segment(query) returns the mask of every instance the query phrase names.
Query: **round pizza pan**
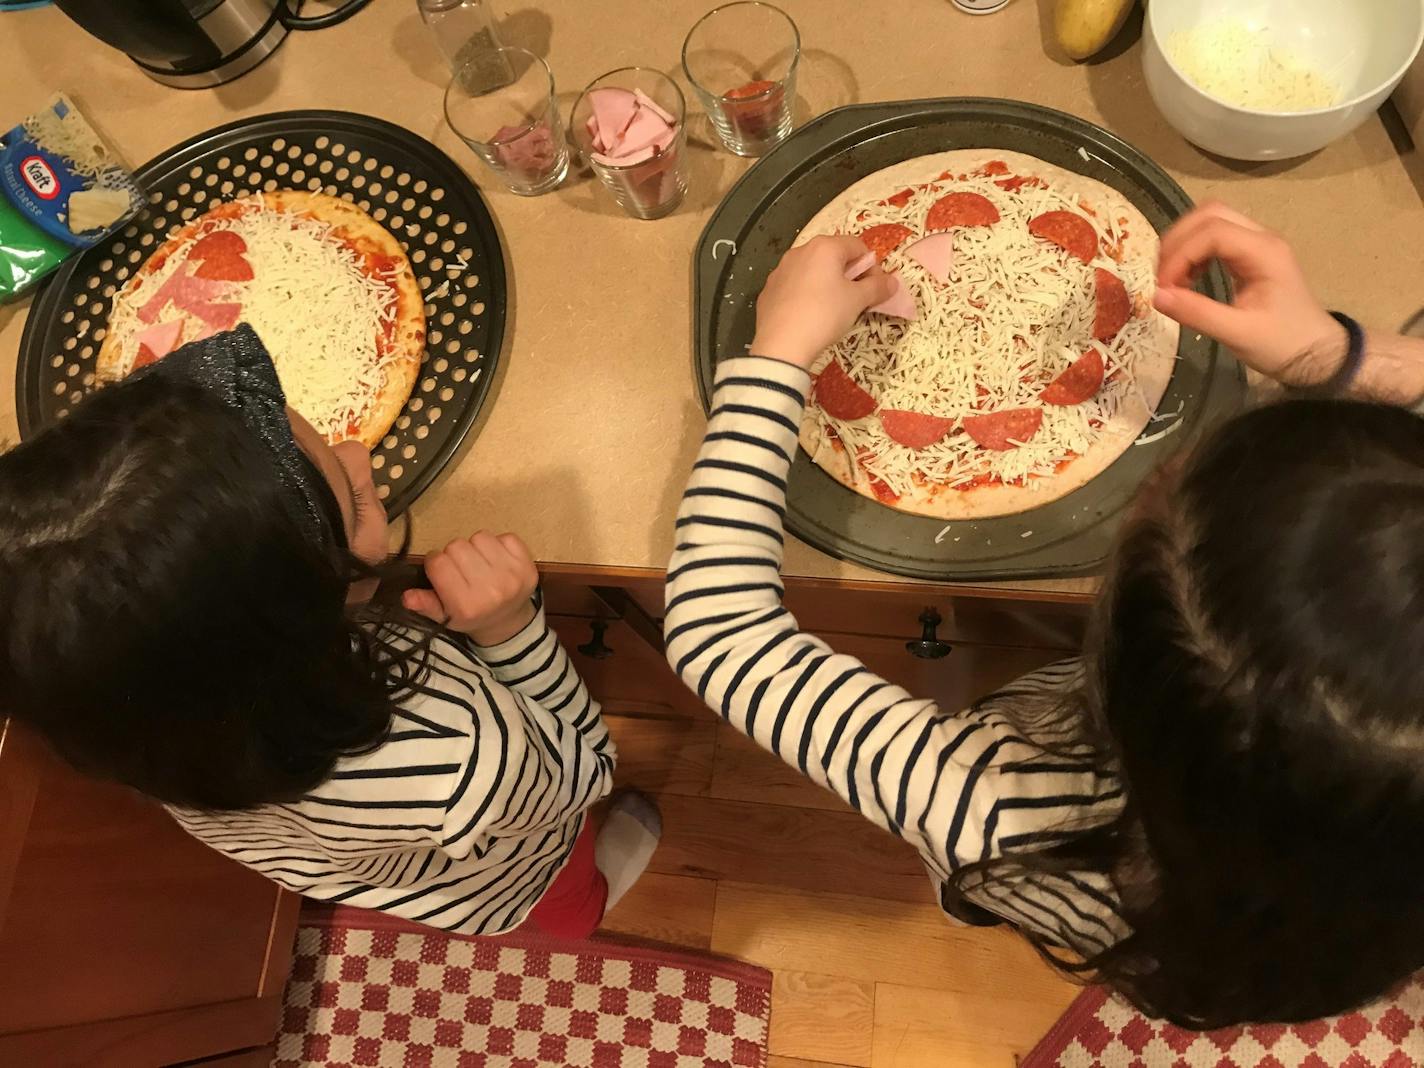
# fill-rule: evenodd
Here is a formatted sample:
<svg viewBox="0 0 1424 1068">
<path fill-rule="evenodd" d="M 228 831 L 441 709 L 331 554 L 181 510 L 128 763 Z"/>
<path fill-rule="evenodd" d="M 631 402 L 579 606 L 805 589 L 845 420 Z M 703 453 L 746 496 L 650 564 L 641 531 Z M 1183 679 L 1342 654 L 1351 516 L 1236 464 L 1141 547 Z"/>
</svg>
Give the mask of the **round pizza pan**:
<svg viewBox="0 0 1424 1068">
<path fill-rule="evenodd" d="M 117 235 L 64 264 L 37 294 L 23 333 L 17 371 L 17 415 L 22 438 L 67 414 L 95 384 L 95 357 L 103 337 L 113 295 L 170 233 L 217 203 L 256 192 L 292 188 L 325 193 L 358 204 L 396 237 L 408 254 L 426 301 L 427 347 L 412 396 L 372 456 L 374 483 L 392 517 L 407 509 L 457 453 L 487 399 L 501 349 L 507 307 L 504 256 L 493 221 L 475 185 L 452 160 L 428 141 L 390 123 L 353 113 L 311 110 L 276 113 L 233 122 L 184 142 L 141 167 L 135 177 L 148 194 L 147 208 Z"/>
<path fill-rule="evenodd" d="M 700 239 L 694 259 L 694 370 L 704 407 L 708 406 L 716 361 L 745 353 L 754 331 L 754 303 L 768 273 L 812 216 L 828 201 L 864 176 L 911 158 L 956 149 L 994 148 L 1027 154 L 1108 185 L 1124 194 L 1160 232 L 1192 204 L 1178 184 L 1150 159 L 1108 131 L 1070 115 L 1026 103 L 992 99 L 954 98 L 851 106 L 829 112 L 799 130 L 760 161 L 733 187 L 711 218 Z M 1148 471 L 1243 402 L 1246 385 L 1240 366 L 1212 340 L 1184 330 L 1174 372 L 1156 418 L 1119 460 L 1086 486 L 1043 506 L 1011 516 L 953 522 L 901 513 L 848 490 L 799 451 L 788 481 L 787 527 L 799 537 L 826 553 L 884 571 L 935 581 L 1090 574 L 1104 562 L 1124 507 Z M 1229 297 L 1229 282 L 1216 267 L 1201 280 L 1204 291 L 1219 299 Z"/>
</svg>

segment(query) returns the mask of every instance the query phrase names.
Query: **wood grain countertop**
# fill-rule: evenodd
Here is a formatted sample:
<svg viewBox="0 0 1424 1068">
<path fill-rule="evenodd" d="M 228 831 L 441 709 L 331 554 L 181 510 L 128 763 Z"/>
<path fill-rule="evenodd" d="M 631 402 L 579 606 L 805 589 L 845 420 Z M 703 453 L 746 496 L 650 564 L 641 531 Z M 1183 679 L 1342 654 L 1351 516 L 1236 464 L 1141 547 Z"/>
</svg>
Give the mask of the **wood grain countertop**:
<svg viewBox="0 0 1424 1068">
<path fill-rule="evenodd" d="M 527 200 L 499 190 L 442 121 L 443 63 L 411 0 L 381 0 L 336 29 L 295 34 L 259 69 L 217 90 L 182 91 L 161 87 L 50 8 L 0 15 L 0 126 L 39 108 L 56 89 L 67 91 L 135 164 L 186 138 L 237 117 L 294 108 L 336 108 L 385 118 L 430 139 L 470 172 L 485 192 L 506 246 L 511 272 L 511 306 L 504 359 L 475 441 L 414 508 L 415 548 L 426 551 L 480 527 L 518 531 L 540 559 L 561 567 L 662 568 L 670 549 L 673 517 L 705 423 L 692 379 L 689 278 L 692 248 L 710 212 L 749 164 L 709 145 L 705 125 L 694 125 L 688 200 L 672 217 L 649 223 L 627 219 L 590 177 L 576 176 L 554 194 Z M 945 0 L 780 0 L 802 29 L 801 117 L 850 103 L 960 95 L 1011 97 L 1058 108 L 1100 123 L 1154 157 L 1197 199 L 1219 197 L 1290 235 L 1322 298 L 1373 325 L 1396 327 L 1424 301 L 1424 213 L 1407 164 L 1384 119 L 1374 117 L 1351 136 L 1302 161 L 1245 166 L 1208 157 L 1182 140 L 1159 116 L 1146 93 L 1135 42 L 1090 65 L 1073 65 L 1044 39 L 1048 0 L 1015 0 L 994 16 L 970 17 Z M 633 63 L 678 71 L 682 38 L 711 1 L 547 0 L 527 7 L 505 0 L 505 38 L 548 56 L 565 112 L 580 87 L 605 70 Z M 27 302 L 0 307 L 0 438 L 15 440 L 14 368 Z M 791 538 L 787 575 L 881 582 L 891 578 L 837 561 Z M 1048 595 L 1089 592 L 1093 579 L 977 584 Z"/>
</svg>

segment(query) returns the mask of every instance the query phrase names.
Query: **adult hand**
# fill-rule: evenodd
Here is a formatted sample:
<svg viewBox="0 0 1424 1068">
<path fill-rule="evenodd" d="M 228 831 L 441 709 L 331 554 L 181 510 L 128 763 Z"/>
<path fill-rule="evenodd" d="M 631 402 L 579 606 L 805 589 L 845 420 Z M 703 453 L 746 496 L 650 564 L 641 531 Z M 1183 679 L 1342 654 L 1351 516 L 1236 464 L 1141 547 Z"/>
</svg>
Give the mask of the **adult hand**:
<svg viewBox="0 0 1424 1068">
<path fill-rule="evenodd" d="M 845 236 L 821 236 L 788 251 L 770 275 L 757 303 L 757 331 L 750 350 L 754 355 L 775 358 L 807 369 L 823 351 L 842 337 L 866 309 L 889 298 L 895 290 L 892 277 L 874 266 L 856 281 L 845 277 L 849 267 L 869 251 L 858 238 Z"/>
<path fill-rule="evenodd" d="M 442 550 L 426 558 L 424 566 L 433 590 L 408 589 L 402 596 L 404 607 L 428 617 L 451 629 L 469 635 L 478 645 L 493 646 L 514 636 L 533 619 L 535 612 L 531 599 L 538 582 L 538 573 L 527 546 L 511 532 L 497 535 L 481 530 L 467 539 L 455 539 Z"/>
<path fill-rule="evenodd" d="M 1349 336 L 1314 297 L 1288 242 L 1238 212 L 1217 203 L 1206 203 L 1183 217 L 1162 238 L 1155 305 L 1161 312 L 1185 326 L 1220 340 L 1250 367 L 1291 387 L 1308 387 L 1328 380 L 1345 358 Z M 1235 298 L 1229 306 L 1190 289 L 1194 278 L 1218 259 L 1235 281 Z"/>
</svg>

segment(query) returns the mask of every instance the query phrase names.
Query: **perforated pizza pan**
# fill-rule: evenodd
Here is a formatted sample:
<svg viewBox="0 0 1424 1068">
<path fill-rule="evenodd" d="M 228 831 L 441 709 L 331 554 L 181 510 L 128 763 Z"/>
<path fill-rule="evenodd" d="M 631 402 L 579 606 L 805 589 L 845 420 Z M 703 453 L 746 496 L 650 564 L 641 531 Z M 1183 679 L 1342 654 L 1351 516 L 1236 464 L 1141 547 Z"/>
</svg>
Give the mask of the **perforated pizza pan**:
<svg viewBox="0 0 1424 1068">
<path fill-rule="evenodd" d="M 66 264 L 39 292 L 24 329 L 17 374 L 17 408 L 21 435 L 27 438 L 68 413 L 95 384 L 95 356 L 104 337 L 112 297 L 147 257 L 174 231 L 215 204 L 255 192 L 289 188 L 325 193 L 357 204 L 398 238 L 410 259 L 426 302 L 427 346 L 412 397 L 372 456 L 376 487 L 391 516 L 404 511 L 452 459 L 477 418 L 493 380 L 503 338 L 506 303 L 505 264 L 495 227 L 476 187 L 454 162 L 429 142 L 397 126 L 365 116 L 335 111 L 292 111 L 241 120 L 186 141 L 140 168 L 136 177 L 149 194 L 148 208 L 118 235 Z"/>
<path fill-rule="evenodd" d="M 1185 191 L 1152 161 L 1111 133 L 1073 116 L 1025 103 L 992 99 L 955 98 L 852 106 L 831 111 L 803 127 L 755 165 L 727 195 L 703 231 L 694 258 L 694 371 L 704 406 L 708 406 L 716 362 L 729 354 L 744 354 L 753 335 L 755 298 L 780 256 L 819 208 L 860 178 L 904 160 L 949 150 L 987 148 L 1032 155 L 1120 190 L 1159 231 L 1191 206 Z M 847 489 L 799 452 L 788 481 L 787 527 L 798 536 L 826 553 L 880 570 L 930 580 L 1006 579 L 1091 573 L 1102 567 L 1124 508 L 1149 470 L 1242 403 L 1246 381 L 1238 364 L 1209 339 L 1184 330 L 1173 375 L 1154 421 L 1120 459 L 1087 485 L 1055 501 L 1013 516 L 952 522 L 894 511 Z M 1229 296 L 1227 278 L 1216 268 L 1203 281 L 1206 292 L 1219 299 Z"/>
</svg>

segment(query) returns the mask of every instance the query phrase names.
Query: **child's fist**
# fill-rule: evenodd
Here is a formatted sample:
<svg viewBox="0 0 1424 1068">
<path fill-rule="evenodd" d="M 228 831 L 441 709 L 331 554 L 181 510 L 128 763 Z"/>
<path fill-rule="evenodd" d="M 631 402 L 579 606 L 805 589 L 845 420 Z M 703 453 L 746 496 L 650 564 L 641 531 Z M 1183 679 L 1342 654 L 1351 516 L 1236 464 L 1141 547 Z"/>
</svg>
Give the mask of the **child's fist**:
<svg viewBox="0 0 1424 1068">
<path fill-rule="evenodd" d="M 846 276 L 851 265 L 868 254 L 867 248 L 858 238 L 845 236 L 821 236 L 788 251 L 770 275 L 757 303 L 757 331 L 750 350 L 753 355 L 775 358 L 806 368 L 828 347 L 840 339 L 866 309 L 889 298 L 894 290 L 893 279 L 883 271 L 874 267 L 855 281 Z"/>
<path fill-rule="evenodd" d="M 467 539 L 458 539 L 424 560 L 425 569 L 433 590 L 407 590 L 403 595 L 404 606 L 471 637 L 478 645 L 491 646 L 509 639 L 530 622 L 535 613 L 531 598 L 538 582 L 538 573 L 528 549 L 514 533 L 495 534 L 481 530 Z"/>
</svg>

